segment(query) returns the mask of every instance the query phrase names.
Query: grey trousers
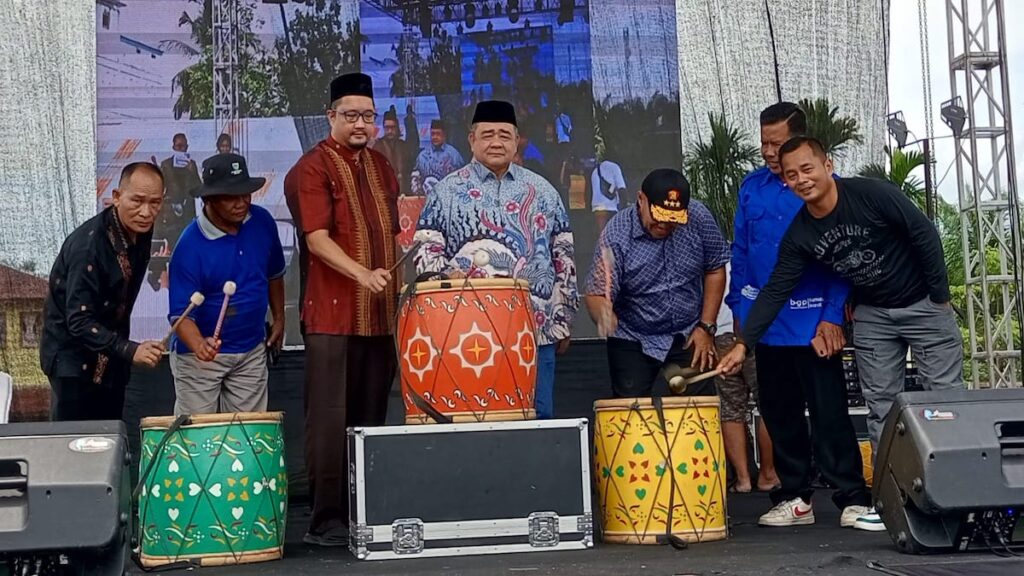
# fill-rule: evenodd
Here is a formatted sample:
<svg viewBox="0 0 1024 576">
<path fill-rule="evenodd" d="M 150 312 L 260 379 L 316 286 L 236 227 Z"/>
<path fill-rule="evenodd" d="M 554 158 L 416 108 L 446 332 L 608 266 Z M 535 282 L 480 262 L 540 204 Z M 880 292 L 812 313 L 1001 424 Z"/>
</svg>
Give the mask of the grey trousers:
<svg viewBox="0 0 1024 576">
<path fill-rule="evenodd" d="M 904 390 L 906 358 L 909 347 L 925 390 L 963 388 L 962 367 L 962 337 L 953 311 L 949 306 L 937 304 L 926 298 L 904 308 L 883 308 L 860 304 L 854 311 L 854 342 L 856 363 L 865 401 L 868 409 L 867 425 L 875 455 L 885 419 L 898 393 Z"/>
<path fill-rule="evenodd" d="M 170 365 L 175 382 L 176 399 L 174 409 L 174 415 L 247 412 L 265 412 L 267 408 L 267 388 L 268 376 L 266 346 L 261 342 L 252 350 L 247 353 L 233 354 L 218 354 L 212 362 L 204 362 L 197 359 L 194 354 L 171 353 Z"/>
</svg>

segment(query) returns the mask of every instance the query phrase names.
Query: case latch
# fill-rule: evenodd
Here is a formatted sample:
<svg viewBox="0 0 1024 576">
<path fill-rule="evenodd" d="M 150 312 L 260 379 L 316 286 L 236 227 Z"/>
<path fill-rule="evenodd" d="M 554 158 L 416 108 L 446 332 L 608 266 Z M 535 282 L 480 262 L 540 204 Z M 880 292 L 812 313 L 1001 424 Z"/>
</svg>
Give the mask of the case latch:
<svg viewBox="0 0 1024 576">
<path fill-rule="evenodd" d="M 392 525 L 392 533 L 393 537 L 392 541 L 394 553 L 398 555 L 406 555 L 417 554 L 423 551 L 424 547 L 424 526 L 422 520 L 415 518 L 408 519 L 399 519 L 394 521 Z"/>
<path fill-rule="evenodd" d="M 553 512 L 536 512 L 528 515 L 529 527 L 529 542 L 532 547 L 549 547 L 556 546 L 559 542 L 559 518 L 557 513 Z"/>
</svg>

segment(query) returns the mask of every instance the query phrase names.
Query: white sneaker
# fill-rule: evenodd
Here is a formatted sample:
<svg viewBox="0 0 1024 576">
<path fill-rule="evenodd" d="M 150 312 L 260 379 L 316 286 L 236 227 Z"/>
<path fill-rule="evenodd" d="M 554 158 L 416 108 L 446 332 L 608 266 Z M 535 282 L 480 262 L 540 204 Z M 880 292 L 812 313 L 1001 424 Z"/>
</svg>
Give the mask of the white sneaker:
<svg viewBox="0 0 1024 576">
<path fill-rule="evenodd" d="M 759 518 L 758 524 L 764 526 L 773 526 L 777 527 L 814 524 L 815 520 L 811 504 L 805 502 L 798 497 L 791 500 L 779 503 Z"/>
<path fill-rule="evenodd" d="M 882 520 L 876 510 L 872 506 L 865 514 L 858 517 L 852 526 L 856 529 L 870 531 L 885 531 L 886 528 Z"/>
<path fill-rule="evenodd" d="M 840 523 L 841 527 L 853 527 L 858 518 L 865 516 L 873 512 L 873 510 L 866 506 L 858 505 L 852 505 L 844 508 L 841 515 Z"/>
</svg>

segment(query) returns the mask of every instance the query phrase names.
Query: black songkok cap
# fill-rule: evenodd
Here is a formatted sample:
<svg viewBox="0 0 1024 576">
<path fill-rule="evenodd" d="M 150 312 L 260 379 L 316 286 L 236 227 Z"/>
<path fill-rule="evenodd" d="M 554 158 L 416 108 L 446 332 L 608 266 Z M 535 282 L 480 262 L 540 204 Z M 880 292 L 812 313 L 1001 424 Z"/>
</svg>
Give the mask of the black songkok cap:
<svg viewBox="0 0 1024 576">
<path fill-rule="evenodd" d="M 508 123 L 517 126 L 515 110 L 512 104 L 506 101 L 492 100 L 487 101 L 482 101 L 477 104 L 473 118 L 472 123 L 486 122 L 499 123 Z"/>
<path fill-rule="evenodd" d="M 348 95 L 365 96 L 373 99 L 373 92 L 372 81 L 370 77 L 361 73 L 349 73 L 336 78 L 331 82 L 330 89 L 330 102 L 332 103 L 341 98 Z"/>
</svg>

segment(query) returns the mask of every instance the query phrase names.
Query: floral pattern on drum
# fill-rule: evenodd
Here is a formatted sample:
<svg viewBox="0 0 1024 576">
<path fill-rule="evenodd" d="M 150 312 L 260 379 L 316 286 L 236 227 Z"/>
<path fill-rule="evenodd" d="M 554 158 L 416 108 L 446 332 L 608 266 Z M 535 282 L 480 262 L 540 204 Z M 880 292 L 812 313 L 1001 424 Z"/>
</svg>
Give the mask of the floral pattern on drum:
<svg viewBox="0 0 1024 576">
<path fill-rule="evenodd" d="M 727 536 L 725 496 L 724 448 L 721 435 L 717 398 L 691 397 L 664 399 L 664 429 L 650 399 L 622 399 L 597 402 L 594 433 L 594 469 L 600 502 L 604 540 L 613 543 L 655 544 L 658 537 L 665 534 L 671 505 L 672 533 L 692 543 L 722 539 Z M 673 485 L 675 494 L 670 504 Z"/>
<path fill-rule="evenodd" d="M 258 415 L 252 414 L 237 415 L 223 414 L 193 417 L 198 420 L 220 417 L 223 421 L 184 425 L 172 434 L 158 454 L 159 445 L 169 425 L 153 425 L 151 421 L 172 419 L 144 419 L 140 470 L 143 475 L 155 457 L 156 461 L 144 483 L 139 499 L 142 562 L 147 567 L 188 559 L 198 559 L 203 566 L 254 562 L 280 558 L 283 550 L 288 488 L 281 414 Z M 233 416 L 247 417 L 243 421 Z"/>
</svg>

